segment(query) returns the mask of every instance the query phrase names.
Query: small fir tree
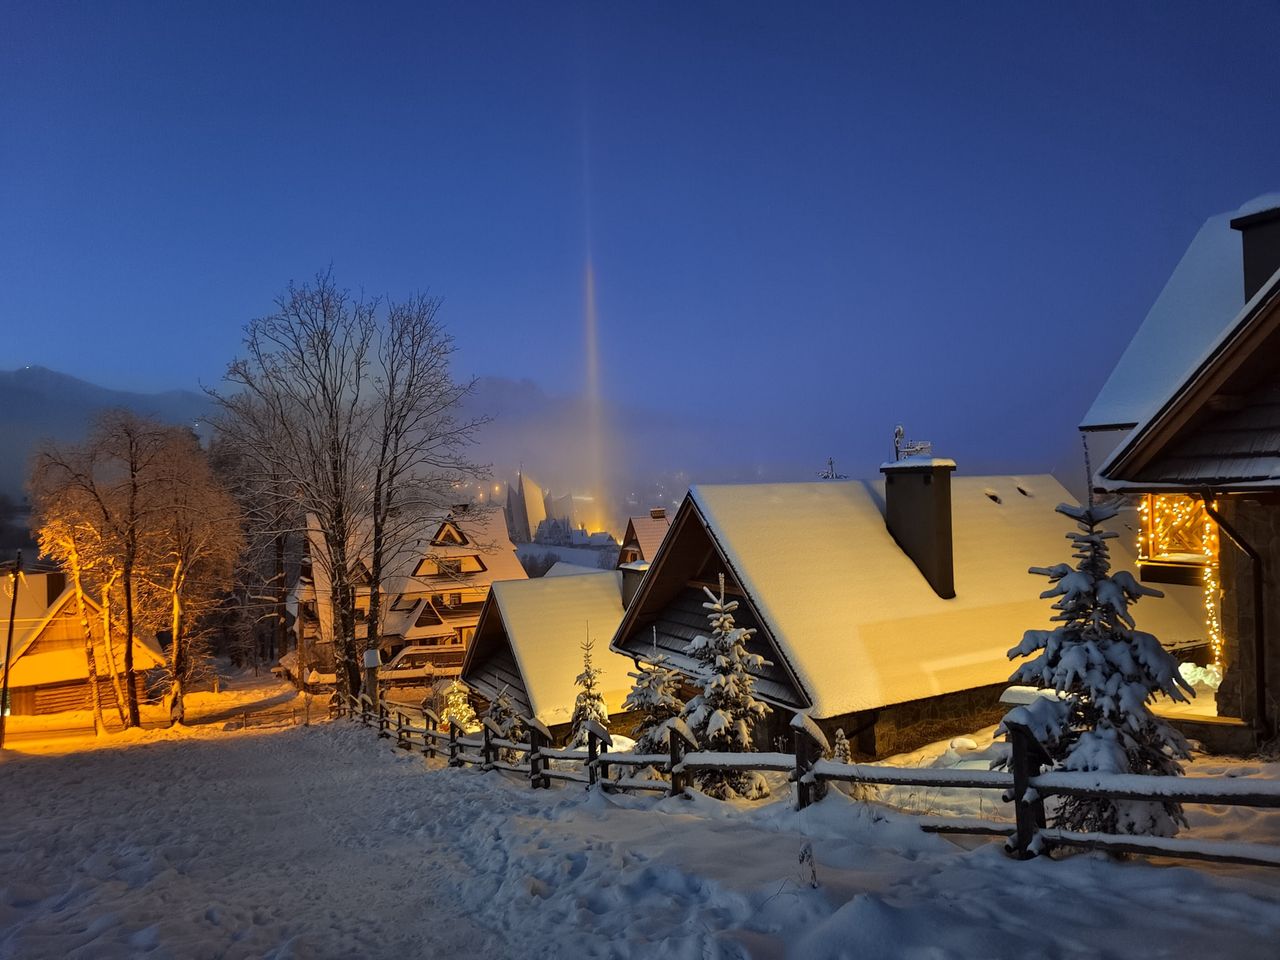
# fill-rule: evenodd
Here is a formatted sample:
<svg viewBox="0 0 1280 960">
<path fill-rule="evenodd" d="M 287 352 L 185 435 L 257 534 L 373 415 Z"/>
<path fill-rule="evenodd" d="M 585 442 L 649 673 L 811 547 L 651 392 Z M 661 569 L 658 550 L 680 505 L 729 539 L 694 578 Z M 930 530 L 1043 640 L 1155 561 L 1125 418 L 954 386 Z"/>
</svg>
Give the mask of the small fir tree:
<svg viewBox="0 0 1280 960">
<path fill-rule="evenodd" d="M 601 726 L 607 729 L 608 721 L 608 711 L 602 695 L 599 690 L 600 672 L 593 662 L 592 655 L 594 641 L 589 638 L 580 646 L 583 652 L 583 670 L 575 679 L 578 690 L 571 722 L 573 745 L 584 745 L 587 741 L 586 721 L 593 720 Z"/>
<path fill-rule="evenodd" d="M 1059 697 L 1039 699 L 1010 711 L 1005 720 L 1026 724 L 1043 743 L 1058 769 L 1116 774 L 1181 775 L 1180 761 L 1190 756 L 1187 741 L 1166 722 L 1153 714 L 1148 705 L 1160 694 L 1185 702 L 1193 690 L 1180 676 L 1177 663 L 1153 635 L 1137 630 L 1128 608 L 1143 596 L 1163 597 L 1161 592 L 1142 585 L 1127 571 L 1110 572 L 1108 540 L 1118 536 L 1099 527 L 1118 512 L 1115 507 L 1094 505 L 1084 508 L 1062 504 L 1056 510 L 1074 520 L 1078 529 L 1068 534 L 1076 563 L 1031 568 L 1031 573 L 1047 577 L 1052 585 L 1040 597 L 1054 600 L 1056 629 L 1027 631 L 1021 643 L 1009 651 L 1009 658 L 1035 657 L 1016 669 L 1010 682 L 1053 689 Z M 1178 803 L 1067 797 L 1061 800 L 1053 825 L 1075 831 L 1172 836 L 1185 821 Z"/>
<path fill-rule="evenodd" d="M 712 630 L 710 636 L 698 635 L 687 645 L 686 652 L 701 664 L 700 676 L 704 690 L 684 707 L 682 717 L 695 735 L 701 750 L 733 753 L 754 751 L 751 725 L 770 711 L 766 704 L 754 698 L 754 680 L 748 670 L 766 665 L 763 657 L 747 652 L 745 645 L 753 631 L 735 626 L 733 614 L 739 604 L 725 599 L 724 578 L 721 574 L 719 597 L 704 587 L 709 601 L 703 603 Z M 756 772 L 725 769 L 698 772 L 695 777 L 698 787 L 707 795 L 721 799 L 730 799 L 736 796 L 751 799 L 768 797 L 769 790 L 763 778 Z"/>
<path fill-rule="evenodd" d="M 663 753 L 668 750 L 669 731 L 667 723 L 671 718 L 679 716 L 684 706 L 679 697 L 679 674 L 667 665 L 666 658 L 657 653 L 656 628 L 653 653 L 647 663 L 640 663 L 636 672 L 628 674 L 635 682 L 623 705 L 625 710 L 639 713 L 642 717 L 636 728 L 635 752 L 641 754 Z"/>
<path fill-rule="evenodd" d="M 479 728 L 479 721 L 470 703 L 467 689 L 456 679 L 447 687 L 443 720 L 447 723 L 452 722 L 465 732 L 472 732 Z"/>
<path fill-rule="evenodd" d="M 837 728 L 834 741 L 832 745 L 832 758 L 834 762 L 845 764 L 851 763 L 851 749 L 845 733 L 842 728 Z"/>
<path fill-rule="evenodd" d="M 504 688 L 490 704 L 485 717 L 494 722 L 501 731 L 503 738 L 515 741 L 524 740 L 528 734 L 522 718 L 508 697 Z M 522 757 L 521 752 L 508 748 L 500 748 L 498 756 L 504 763 L 518 763 Z"/>
</svg>

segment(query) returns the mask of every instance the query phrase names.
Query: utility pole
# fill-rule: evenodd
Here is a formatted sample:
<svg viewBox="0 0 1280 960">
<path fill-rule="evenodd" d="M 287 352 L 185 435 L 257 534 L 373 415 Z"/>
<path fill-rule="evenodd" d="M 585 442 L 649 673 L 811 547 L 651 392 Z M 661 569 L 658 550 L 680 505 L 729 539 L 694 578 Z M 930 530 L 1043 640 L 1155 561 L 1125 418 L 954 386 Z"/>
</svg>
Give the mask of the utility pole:
<svg viewBox="0 0 1280 960">
<path fill-rule="evenodd" d="M 4 749 L 6 723 L 9 712 L 9 693 L 13 636 L 16 617 L 17 596 L 22 562 L 20 549 L 16 554 L 12 571 L 10 616 L 8 626 L 5 652 L 3 681 L 0 687 L 0 749 Z"/>
</svg>

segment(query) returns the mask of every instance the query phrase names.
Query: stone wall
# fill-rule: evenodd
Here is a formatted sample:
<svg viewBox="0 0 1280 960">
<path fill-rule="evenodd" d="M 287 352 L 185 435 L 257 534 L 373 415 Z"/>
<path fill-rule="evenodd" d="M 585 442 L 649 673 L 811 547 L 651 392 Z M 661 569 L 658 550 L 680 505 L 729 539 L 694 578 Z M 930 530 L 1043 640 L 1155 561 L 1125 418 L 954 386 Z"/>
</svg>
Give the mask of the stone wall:
<svg viewBox="0 0 1280 960">
<path fill-rule="evenodd" d="M 822 719 L 818 722 L 830 740 L 838 727 L 845 730 L 856 759 L 875 759 L 916 749 L 932 742 L 968 733 L 999 722 L 1010 707 L 998 701 L 1007 685 L 1002 683 L 908 702 L 868 711 Z"/>
<path fill-rule="evenodd" d="M 1223 533 L 1220 538 L 1220 569 L 1223 588 L 1222 611 L 1224 678 L 1217 697 L 1219 715 L 1240 717 L 1249 722 L 1256 721 L 1254 684 L 1256 673 L 1254 650 L 1255 625 L 1253 572 L 1249 558 Z M 1219 501 L 1219 510 L 1230 525 L 1262 556 L 1264 577 L 1264 616 L 1266 639 L 1264 654 L 1266 662 L 1269 718 L 1274 725 L 1277 714 L 1277 693 L 1280 689 L 1280 504 L 1228 497 Z"/>
</svg>

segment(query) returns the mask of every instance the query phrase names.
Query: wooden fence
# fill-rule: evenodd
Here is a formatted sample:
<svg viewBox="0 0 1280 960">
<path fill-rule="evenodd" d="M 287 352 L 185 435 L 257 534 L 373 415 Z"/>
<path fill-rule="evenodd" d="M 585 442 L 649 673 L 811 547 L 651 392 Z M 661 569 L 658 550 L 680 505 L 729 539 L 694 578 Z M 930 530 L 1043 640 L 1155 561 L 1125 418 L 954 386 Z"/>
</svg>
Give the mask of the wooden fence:
<svg viewBox="0 0 1280 960">
<path fill-rule="evenodd" d="M 330 712 L 377 728 L 379 738 L 394 739 L 398 748 L 422 751 L 426 757 L 447 756 L 449 765 L 504 771 L 527 777 L 533 789 L 547 789 L 553 779 L 613 791 L 649 791 L 674 796 L 685 794 L 691 774 L 716 769 L 786 773 L 797 788 L 797 808 L 802 809 L 824 794 L 830 783 L 998 790 L 1013 809 L 1013 822 L 964 818 L 920 817 L 921 828 L 934 833 L 1006 837 L 1006 851 L 1022 860 L 1067 847 L 1264 866 L 1280 866 L 1280 848 L 1266 844 L 1071 832 L 1046 827 L 1045 799 L 1054 796 L 1280 808 L 1280 781 L 1221 777 L 1163 777 L 1072 772 L 1040 772 L 1050 759 L 1029 728 L 1008 721 L 1011 748 L 1009 770 L 966 770 L 896 767 L 883 764 L 841 763 L 823 758 L 830 749 L 824 734 L 806 714 L 796 714 L 792 722 L 794 752 L 726 753 L 698 751 L 694 734 L 679 720 L 670 724 L 669 751 L 661 754 L 614 753 L 608 731 L 589 721 L 586 749 L 556 748 L 549 730 L 534 718 L 520 718 L 529 740 L 511 740 L 496 723 L 486 718 L 477 732 L 465 732 L 453 723 L 444 724 L 425 704 L 374 703 L 365 695 L 344 698 L 335 693 Z M 647 768 L 666 776 L 662 779 L 610 774 Z"/>
</svg>

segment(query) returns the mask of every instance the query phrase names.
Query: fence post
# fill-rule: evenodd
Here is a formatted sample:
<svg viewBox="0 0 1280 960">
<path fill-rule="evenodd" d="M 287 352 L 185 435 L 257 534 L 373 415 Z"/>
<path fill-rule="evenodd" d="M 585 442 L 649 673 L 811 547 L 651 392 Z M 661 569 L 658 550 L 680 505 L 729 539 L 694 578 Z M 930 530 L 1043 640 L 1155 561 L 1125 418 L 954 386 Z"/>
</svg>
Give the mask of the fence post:
<svg viewBox="0 0 1280 960">
<path fill-rule="evenodd" d="M 405 715 L 400 711 L 396 711 L 396 736 L 397 746 L 403 749 L 410 749 L 409 739 L 405 729 L 407 724 Z"/>
<path fill-rule="evenodd" d="M 491 732 L 489 724 L 486 722 L 482 724 L 482 734 L 483 744 L 482 749 L 483 769 L 488 769 L 493 761 L 491 741 Z"/>
<path fill-rule="evenodd" d="M 669 773 L 671 778 L 669 792 L 670 796 L 683 795 L 688 781 L 688 776 L 682 771 L 678 772 L 676 768 L 682 761 L 689 748 L 696 749 L 697 743 L 687 725 L 677 718 L 668 722 L 669 762 Z"/>
<path fill-rule="evenodd" d="M 798 711 L 793 715 L 790 725 L 793 731 L 793 746 L 795 758 L 795 766 L 791 776 L 797 787 L 797 810 L 804 809 L 813 802 L 823 798 L 827 791 L 827 784 L 817 779 L 813 772 L 816 764 L 831 748 L 825 734 L 806 711 Z"/>
<path fill-rule="evenodd" d="M 433 711 L 426 707 L 425 699 L 422 709 L 424 728 L 428 733 L 424 735 L 424 755 L 433 760 L 437 754 L 436 738 L 435 734 L 439 732 L 440 726 L 440 719 Z"/>
<path fill-rule="evenodd" d="M 530 783 L 531 789 L 539 789 L 542 785 L 541 780 L 540 767 L 547 762 L 541 755 L 540 751 L 545 742 L 540 731 L 535 726 L 530 726 L 528 732 L 530 743 L 529 763 L 530 767 Z"/>
<path fill-rule="evenodd" d="M 379 738 L 389 738 L 389 729 L 390 723 L 387 708 L 385 702 L 380 699 L 377 704 Z"/>
<path fill-rule="evenodd" d="M 595 764 L 597 753 L 597 742 L 595 733 L 588 729 L 587 734 L 587 740 L 588 756 L 587 761 L 588 787 L 593 786 L 597 783 L 598 773 Z"/>
<path fill-rule="evenodd" d="M 1015 806 L 1016 832 L 1011 845 L 1005 844 L 1011 854 L 1020 859 L 1029 859 L 1042 852 L 1037 832 L 1046 825 L 1043 800 L 1029 783 L 1031 778 L 1038 775 L 1043 765 L 1053 761 L 1030 729 L 1022 724 L 1005 720 L 1005 726 L 1008 731 L 1011 748 L 1010 764 L 1014 782 L 1011 798 Z"/>
<path fill-rule="evenodd" d="M 458 742 L 459 728 L 456 722 L 450 719 L 449 724 L 449 745 L 448 752 L 449 754 L 448 765 L 453 767 L 460 766 L 460 762 L 458 758 L 459 745 Z"/>
</svg>

